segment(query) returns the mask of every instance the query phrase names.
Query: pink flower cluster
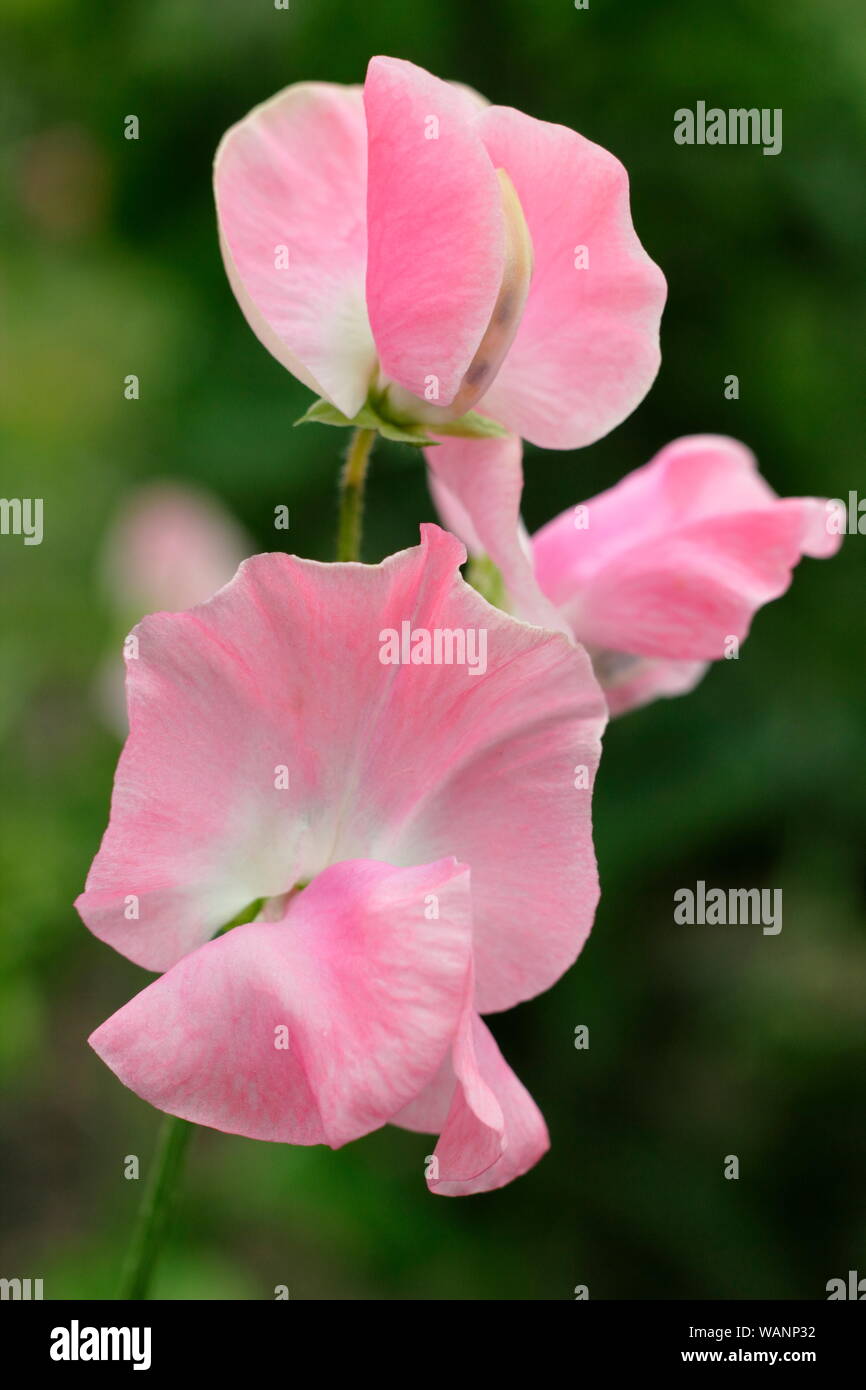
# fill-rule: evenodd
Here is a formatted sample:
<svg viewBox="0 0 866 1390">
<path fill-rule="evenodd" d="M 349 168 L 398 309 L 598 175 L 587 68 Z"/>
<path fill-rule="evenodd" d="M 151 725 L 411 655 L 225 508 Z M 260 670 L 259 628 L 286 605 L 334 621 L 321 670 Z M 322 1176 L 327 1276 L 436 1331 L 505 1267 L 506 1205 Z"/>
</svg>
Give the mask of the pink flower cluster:
<svg viewBox="0 0 866 1390">
<path fill-rule="evenodd" d="M 732 640 L 743 640 L 756 609 L 785 591 L 800 555 L 830 555 L 838 544 L 820 500 L 777 498 L 742 444 L 711 435 L 679 439 L 613 488 L 527 534 L 521 521 L 522 441 L 567 450 L 602 437 L 637 406 L 656 375 L 665 281 L 632 229 L 626 173 L 613 156 L 569 129 L 536 120 L 394 58 L 372 59 L 363 90 L 309 82 L 289 88 L 229 130 L 216 156 L 215 185 L 221 245 L 230 282 L 251 327 L 276 358 L 317 394 L 329 421 L 397 431 L 424 446 L 433 497 L 445 527 L 423 524 L 420 544 L 374 566 L 318 563 L 282 554 L 254 556 L 206 603 L 143 620 L 127 653 L 128 738 L 118 765 L 109 825 L 77 906 L 90 931 L 159 977 L 94 1032 L 90 1043 L 124 1083 L 161 1110 L 226 1131 L 285 1143 L 342 1145 L 389 1122 L 439 1137 L 426 1174 L 431 1190 L 453 1196 L 497 1188 L 532 1167 L 549 1144 L 543 1118 L 481 1019 L 546 991 L 579 956 L 600 894 L 591 833 L 591 793 L 607 716 L 690 688 Z M 494 607 L 459 575 L 467 550 L 496 576 L 499 604 Z M 466 637 L 482 635 L 484 669 L 465 660 Z"/>
</svg>

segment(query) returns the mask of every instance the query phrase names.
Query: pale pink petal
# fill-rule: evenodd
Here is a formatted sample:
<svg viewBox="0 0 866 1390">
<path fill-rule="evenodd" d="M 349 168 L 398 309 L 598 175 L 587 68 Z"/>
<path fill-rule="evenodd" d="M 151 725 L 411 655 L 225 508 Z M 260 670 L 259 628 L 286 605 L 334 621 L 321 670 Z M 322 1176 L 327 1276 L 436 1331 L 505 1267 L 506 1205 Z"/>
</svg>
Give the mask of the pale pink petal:
<svg viewBox="0 0 866 1390">
<path fill-rule="evenodd" d="M 453 1062 L 453 1044 L 446 1054 L 438 1070 L 427 1086 L 402 1109 L 391 1117 L 391 1123 L 409 1131 L 431 1135 L 439 1134 L 445 1127 L 454 1098 L 456 1083 Z"/>
<path fill-rule="evenodd" d="M 707 435 L 686 437 L 667 445 L 647 464 L 631 472 L 618 483 L 579 508 L 566 511 L 540 529 L 532 539 L 536 575 L 548 595 L 557 603 L 564 603 L 608 563 L 644 541 L 654 541 L 690 523 L 715 516 L 761 509 L 776 499 L 774 493 L 758 472 L 753 452 L 731 438 Z"/>
<path fill-rule="evenodd" d="M 523 1174 L 538 1161 L 550 1146 L 544 1119 L 527 1091 L 505 1062 L 487 1026 L 470 1007 L 464 1013 L 451 1052 L 426 1090 L 392 1121 L 402 1127 L 425 1132 L 441 1131 L 428 1178 L 429 1190 L 440 1195 L 457 1196 L 495 1190 Z"/>
<path fill-rule="evenodd" d="M 191 953 L 98 1028 L 89 1040 L 98 1054 L 126 1085 L 156 1107 L 193 1122 L 258 1139 L 337 1147 L 384 1124 L 434 1077 L 458 1025 L 471 967 L 471 914 L 468 870 L 452 861 L 403 869 L 364 860 L 330 867 L 290 900 L 283 919 L 238 927 Z M 431 893 L 438 899 L 439 917 L 431 921 L 424 912 Z"/>
<path fill-rule="evenodd" d="M 448 1118 L 434 1154 L 438 1159 L 439 1178 L 428 1180 L 432 1192 L 447 1196 L 468 1195 L 498 1189 L 533 1167 L 550 1147 L 546 1124 L 534 1101 L 503 1058 L 487 1026 L 477 1014 L 472 1017 L 470 1034 L 461 1034 L 454 1049 L 454 1067 L 459 1082 Z M 499 1153 L 488 1166 L 487 1161 L 499 1148 Z"/>
<path fill-rule="evenodd" d="M 626 653 L 604 651 L 594 655 L 593 662 L 595 673 L 603 688 L 610 716 L 614 718 L 648 703 L 660 697 L 671 697 L 685 694 L 694 688 L 708 669 L 708 663 L 697 661 L 678 661 L 637 656 Z"/>
<path fill-rule="evenodd" d="M 589 796 L 599 755 L 599 739 L 605 721 L 604 704 L 587 656 L 565 637 L 513 621 L 463 585 L 457 604 L 437 600 L 418 606 L 412 627 L 475 630 L 487 634 L 487 671 L 485 677 L 470 677 L 462 694 L 455 693 L 446 667 L 404 667 L 382 712 L 382 743 L 374 750 L 366 781 L 388 849 L 379 853 L 398 862 L 416 862 L 426 845 L 432 858 L 451 851 L 472 867 L 478 1009 L 492 1013 L 547 989 L 576 958 L 590 928 L 598 891 L 589 817 Z M 412 769 L 412 775 L 376 776 L 375 758 Z M 424 724 L 410 751 L 404 732 L 416 729 L 420 719 Z"/>
<path fill-rule="evenodd" d="M 519 442 L 508 440 L 480 441 L 443 440 L 443 447 L 427 450 L 430 490 L 443 523 L 465 543 L 471 555 L 492 557 L 501 571 L 506 590 L 506 607 L 522 619 L 569 630 L 565 614 L 578 605 L 571 572 L 575 552 L 573 511 L 566 512 L 543 529 L 547 544 L 542 553 L 546 578 L 564 606 L 560 611 L 540 589 L 530 561 L 532 540 L 526 546 L 519 508 L 522 479 Z M 591 652 L 594 672 L 602 687 L 611 718 L 658 698 L 686 693 L 696 685 L 707 669 L 707 663 L 656 659 L 607 650 Z M 442 1123 L 405 1124 L 429 1132 L 443 1128 Z M 447 1112 L 450 1091 L 447 1077 L 441 1102 Z M 429 1087 L 423 1119 L 429 1119 Z"/>
<path fill-rule="evenodd" d="M 361 89 L 324 83 L 303 83 L 291 86 L 249 114 L 225 134 L 215 157 L 214 184 L 222 250 L 230 282 L 245 316 L 262 343 L 294 375 L 349 416 L 355 415 L 364 402 L 376 367 L 376 354 L 367 318 L 364 285 L 367 245 L 366 220 L 366 130 Z"/>
<path fill-rule="evenodd" d="M 792 569 L 805 550 L 828 554 L 835 538 L 815 537 L 821 505 L 814 499 L 779 499 L 756 471 L 754 456 L 736 441 L 714 436 L 696 436 L 671 443 L 650 463 L 586 505 L 580 526 L 573 511 L 563 513 L 532 538 L 536 575 L 544 592 L 563 612 L 576 636 L 593 649 L 694 663 L 722 657 L 729 637 L 744 639 L 756 610 L 788 589 Z M 688 671 L 673 676 L 689 681 Z"/>
<path fill-rule="evenodd" d="M 532 239 L 535 263 L 530 293 L 517 334 L 506 360 L 478 409 L 534 443 L 545 448 L 572 448 L 586 445 L 606 434 L 635 408 L 650 387 L 659 366 L 659 324 L 666 293 L 665 278 L 640 245 L 631 222 L 626 171 L 614 156 L 571 130 L 532 118 L 510 108 L 491 106 L 479 115 L 479 124 L 492 164 L 505 169 L 516 189 Z M 576 247 L 588 249 L 588 269 L 576 269 Z"/>
<path fill-rule="evenodd" d="M 781 507 L 693 523 L 654 542 L 640 544 L 598 573 L 580 598 L 578 625 L 582 640 L 591 646 L 679 660 L 711 660 L 723 656 L 728 638 L 745 639 L 756 610 L 788 589 L 792 569 L 801 556 L 802 516 Z"/>
<path fill-rule="evenodd" d="M 255 557 L 210 602 L 187 613 L 151 617 L 138 627 L 139 655 L 127 660 L 131 732 L 118 767 L 109 828 L 77 905 L 90 930 L 142 965 L 165 970 L 258 898 L 277 896 L 343 859 L 368 858 L 405 866 L 453 856 L 472 867 L 479 1006 L 492 1012 L 547 989 L 575 959 L 591 926 L 599 889 L 591 836 L 590 800 L 606 713 L 588 658 L 564 637 L 519 623 L 485 603 L 456 573 L 465 553 L 456 539 L 430 525 L 422 527 L 422 544 L 376 566 L 325 565 L 280 554 Z M 403 623 L 440 641 L 440 664 L 383 664 L 388 629 L 401 635 Z"/>
<path fill-rule="evenodd" d="M 426 451 L 431 492 L 442 522 L 465 543 L 471 554 L 488 556 L 500 570 L 509 600 L 509 609 L 523 619 L 554 630 L 566 630 L 565 622 L 554 605 L 543 594 L 533 574 L 531 547 L 519 514 L 523 486 L 522 445 L 516 436 L 506 438 L 484 439 L 443 438 L 437 446 Z"/>
<path fill-rule="evenodd" d="M 380 56 L 370 60 L 364 92 L 369 142 L 367 304 L 383 373 L 415 396 L 446 407 L 455 399 L 490 321 L 505 268 L 505 229 L 499 180 L 477 132 L 482 110 L 475 97 L 408 62 Z"/>
<path fill-rule="evenodd" d="M 788 505 L 796 505 L 801 508 L 803 523 L 803 533 L 802 548 L 805 554 L 814 558 L 829 558 L 837 552 L 842 542 L 844 532 L 839 529 L 840 516 L 834 514 L 834 502 L 813 498 L 791 499 Z"/>
</svg>

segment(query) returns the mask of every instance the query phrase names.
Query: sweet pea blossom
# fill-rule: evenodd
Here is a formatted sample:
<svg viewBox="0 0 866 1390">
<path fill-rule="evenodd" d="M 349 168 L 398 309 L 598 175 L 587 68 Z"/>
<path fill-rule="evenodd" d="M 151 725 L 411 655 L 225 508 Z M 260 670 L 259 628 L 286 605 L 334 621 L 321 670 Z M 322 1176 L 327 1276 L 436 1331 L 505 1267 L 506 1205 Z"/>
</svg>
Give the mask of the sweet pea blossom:
<svg viewBox="0 0 866 1390">
<path fill-rule="evenodd" d="M 815 498 L 779 498 L 758 472 L 755 457 L 744 445 L 723 436 L 704 435 L 679 438 L 609 490 L 551 520 L 529 539 L 519 517 L 522 475 L 519 443 L 510 440 L 450 441 L 430 454 L 432 492 L 443 520 L 476 556 L 486 555 L 500 570 L 507 608 L 527 620 L 566 631 L 587 648 L 613 716 L 658 697 L 681 694 L 693 688 L 712 661 L 724 656 L 732 640 L 744 641 L 756 610 L 787 591 L 794 567 L 803 555 L 821 558 L 835 554 L 842 540 L 828 524 L 827 503 Z M 465 467 L 470 446 L 473 468 Z"/>
<path fill-rule="evenodd" d="M 130 735 L 118 764 L 109 825 L 76 907 L 93 933 L 148 970 L 165 972 L 93 1032 L 90 1044 L 124 1083 L 153 1105 L 185 1119 L 258 1139 L 338 1147 L 389 1122 L 440 1136 L 427 1174 L 430 1190 L 452 1196 L 492 1189 L 527 1171 L 549 1146 L 544 1120 L 503 1058 L 480 1014 L 508 1008 L 548 988 L 574 962 L 590 929 L 598 894 L 589 805 L 606 709 L 587 655 L 562 635 L 519 622 L 489 605 L 458 574 L 466 553 L 456 538 L 428 524 L 418 545 L 375 566 L 323 564 L 282 554 L 254 556 L 211 600 L 187 612 L 151 616 L 137 627 L 138 655 L 127 659 Z M 461 636 L 484 632 L 484 670 L 461 663 Z"/>
<path fill-rule="evenodd" d="M 125 497 L 105 536 L 100 563 L 102 587 L 114 616 L 125 631 L 146 612 L 185 609 L 203 601 L 231 579 L 244 557 L 254 548 L 249 538 L 217 499 L 201 489 L 167 481 L 144 484 Z M 100 667 L 94 693 L 99 712 L 109 727 L 123 738 L 128 733 L 123 667 L 114 649 Z"/>
<path fill-rule="evenodd" d="M 440 80 L 412 63 L 380 55 L 370 60 L 364 88 L 309 82 L 290 86 L 226 132 L 215 158 L 214 184 L 222 253 L 232 288 L 251 327 L 273 355 L 331 407 L 330 423 L 357 421 L 361 411 L 373 407 L 379 419 L 433 433 L 511 432 L 544 447 L 565 449 L 589 444 L 625 418 L 646 394 L 659 366 L 658 328 L 666 290 L 664 278 L 637 240 L 630 216 L 627 174 L 617 158 L 572 130 L 491 104 L 466 87 Z"/>
<path fill-rule="evenodd" d="M 203 602 L 230 580 L 252 546 L 249 537 L 217 498 L 200 488 L 163 479 L 137 488 L 125 497 L 106 534 L 101 567 L 104 587 L 114 608 L 128 617 L 164 609 L 173 612 Z"/>
</svg>

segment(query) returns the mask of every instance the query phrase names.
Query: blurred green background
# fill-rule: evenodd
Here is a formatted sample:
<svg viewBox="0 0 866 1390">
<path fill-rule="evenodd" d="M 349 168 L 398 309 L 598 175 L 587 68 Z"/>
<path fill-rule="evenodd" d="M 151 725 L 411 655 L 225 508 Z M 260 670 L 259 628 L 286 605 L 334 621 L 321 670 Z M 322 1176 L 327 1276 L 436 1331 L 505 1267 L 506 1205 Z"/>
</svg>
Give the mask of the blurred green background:
<svg viewBox="0 0 866 1390">
<path fill-rule="evenodd" d="M 537 116 L 573 126 L 616 153 L 630 169 L 635 226 L 670 281 L 661 373 L 647 400 L 611 437 L 578 454 L 528 452 L 525 512 L 530 528 L 614 481 L 676 436 L 696 431 L 730 432 L 755 448 L 767 478 L 783 494 L 865 492 L 863 451 L 866 33 L 858 0 L 657 0 L 592 0 L 587 12 L 564 0 L 441 0 L 433 5 L 294 0 L 286 13 L 267 0 L 138 0 L 98 7 L 85 0 L 4 0 L 2 56 L 2 495 L 45 498 L 45 541 L 38 547 L 1 537 L 2 593 L 0 948 L 0 1276 L 44 1277 L 46 1297 L 110 1297 L 142 1184 L 123 1180 L 124 1155 L 150 1156 L 159 1119 L 89 1052 L 86 1034 L 150 978 L 88 934 L 71 908 L 103 830 L 118 743 L 94 707 L 93 676 L 118 632 L 98 571 L 103 537 L 118 506 L 137 484 L 163 476 L 196 483 L 218 496 L 264 549 L 274 549 L 273 507 L 291 506 L 290 550 L 330 557 L 340 433 L 290 427 L 311 398 L 258 344 L 233 301 L 218 256 L 210 187 L 211 157 L 223 130 L 255 104 L 299 78 L 359 82 L 372 53 L 400 55 Z M 834 562 L 803 562 L 789 595 L 760 613 L 738 662 L 720 662 L 692 695 L 631 714 L 609 728 L 594 814 L 604 894 L 593 935 L 578 965 L 553 991 L 493 1023 L 502 1048 L 547 1115 L 553 1150 L 531 1174 L 497 1194 L 459 1202 L 428 1196 L 421 1173 L 428 1140 L 389 1128 L 342 1151 L 288 1149 L 201 1130 L 190 1157 L 184 1197 L 155 1291 L 162 1298 L 270 1298 L 281 1283 L 298 1299 L 569 1299 L 580 1282 L 597 1298 L 823 1297 L 827 1279 L 866 1265 L 863 1102 L 866 1023 L 864 907 L 864 537 L 850 536 Z M 370 561 L 412 542 L 431 509 L 415 451 L 381 444 L 374 459 L 364 551 Z M 780 937 L 752 928 L 675 927 L 671 894 L 700 877 L 709 884 L 782 886 L 786 913 Z M 673 112 L 702 98 L 710 105 L 784 108 L 784 149 L 775 159 L 752 147 L 680 148 L 673 141 Z M 724 1155 L 740 1156 L 740 1181 L 723 1179 Z M 140 375 L 141 400 L 124 400 L 123 378 Z M 128 113 L 141 119 L 138 143 L 122 138 Z M 590 1026 L 590 1050 L 574 1050 L 575 1025 Z M 740 376 L 740 400 L 723 398 L 727 374 Z"/>
</svg>

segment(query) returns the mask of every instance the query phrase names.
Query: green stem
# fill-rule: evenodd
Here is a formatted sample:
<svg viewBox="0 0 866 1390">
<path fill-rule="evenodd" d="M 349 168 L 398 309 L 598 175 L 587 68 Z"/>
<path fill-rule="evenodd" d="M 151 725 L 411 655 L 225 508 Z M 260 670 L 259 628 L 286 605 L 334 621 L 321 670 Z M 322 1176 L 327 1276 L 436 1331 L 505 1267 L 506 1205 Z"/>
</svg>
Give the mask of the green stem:
<svg viewBox="0 0 866 1390">
<path fill-rule="evenodd" d="M 360 560 L 364 491 L 368 462 L 377 431 L 361 428 L 356 430 L 352 439 L 340 482 L 339 512 L 336 559 L 342 562 Z"/>
<path fill-rule="evenodd" d="M 145 1300 L 164 1234 L 177 1180 L 194 1127 L 191 1123 L 168 1114 L 164 1119 L 139 1212 L 133 1237 L 121 1278 L 119 1300 Z"/>
</svg>

